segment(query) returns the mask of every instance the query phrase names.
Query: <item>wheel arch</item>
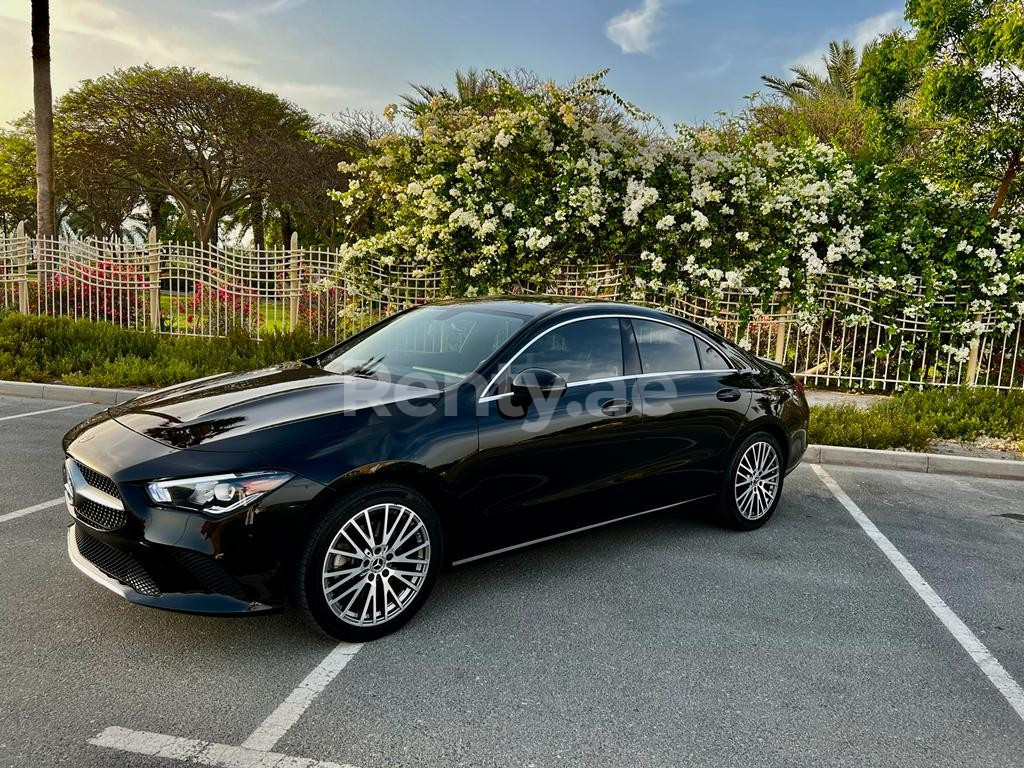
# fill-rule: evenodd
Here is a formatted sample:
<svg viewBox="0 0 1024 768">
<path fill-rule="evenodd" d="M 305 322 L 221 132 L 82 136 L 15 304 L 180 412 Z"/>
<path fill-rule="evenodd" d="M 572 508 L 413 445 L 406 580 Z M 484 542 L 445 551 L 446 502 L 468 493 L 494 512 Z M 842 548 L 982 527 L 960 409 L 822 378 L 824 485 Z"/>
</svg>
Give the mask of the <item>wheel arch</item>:
<svg viewBox="0 0 1024 768">
<path fill-rule="evenodd" d="M 440 520 L 445 539 L 450 539 L 454 502 L 446 483 L 439 473 L 424 466 L 410 462 L 379 462 L 354 469 L 337 478 L 314 500 L 312 513 L 309 517 L 310 525 L 314 524 L 327 509 L 341 498 L 366 486 L 389 482 L 403 485 L 420 494 L 430 503 Z"/>
<path fill-rule="evenodd" d="M 730 462 L 739 447 L 746 438 L 757 432 L 765 432 L 775 437 L 779 444 L 783 454 L 783 467 L 787 467 L 789 461 L 791 448 L 789 436 L 782 421 L 776 417 L 765 415 L 747 424 L 738 434 L 731 445 L 729 457 Z"/>
</svg>

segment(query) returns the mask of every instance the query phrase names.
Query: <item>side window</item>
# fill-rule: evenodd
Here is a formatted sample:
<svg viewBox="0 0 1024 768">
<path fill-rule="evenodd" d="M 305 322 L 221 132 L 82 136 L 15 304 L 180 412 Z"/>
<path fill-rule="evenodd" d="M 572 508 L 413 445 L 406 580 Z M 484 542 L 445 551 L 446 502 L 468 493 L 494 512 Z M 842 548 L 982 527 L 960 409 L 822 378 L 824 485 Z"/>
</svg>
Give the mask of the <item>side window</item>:
<svg viewBox="0 0 1024 768">
<path fill-rule="evenodd" d="M 621 337 L 618 320 L 614 318 L 599 318 L 570 323 L 547 333 L 535 341 L 513 360 L 510 369 L 512 376 L 528 368 L 544 368 L 559 374 L 569 383 L 591 379 L 623 376 L 623 358 Z"/>
<path fill-rule="evenodd" d="M 718 350 L 706 343 L 702 342 L 700 347 L 703 364 L 703 368 L 707 370 L 729 370 L 735 367 L 728 362 Z"/>
<path fill-rule="evenodd" d="M 690 333 L 665 324 L 651 321 L 633 319 L 632 323 L 641 361 L 643 373 L 663 373 L 699 370 L 701 366 L 697 351 L 696 340 Z"/>
</svg>

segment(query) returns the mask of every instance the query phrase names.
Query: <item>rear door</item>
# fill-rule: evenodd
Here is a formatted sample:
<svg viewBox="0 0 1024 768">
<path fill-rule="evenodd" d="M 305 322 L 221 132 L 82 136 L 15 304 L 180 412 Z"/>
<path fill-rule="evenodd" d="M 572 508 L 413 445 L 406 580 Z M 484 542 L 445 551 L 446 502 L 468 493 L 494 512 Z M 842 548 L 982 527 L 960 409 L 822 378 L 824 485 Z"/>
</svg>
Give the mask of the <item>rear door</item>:
<svg viewBox="0 0 1024 768">
<path fill-rule="evenodd" d="M 652 508 L 706 496 L 717 491 L 733 443 L 744 423 L 751 395 L 744 385 L 745 378 L 711 342 L 669 322 L 635 318 L 630 321 L 638 349 L 642 373 L 638 380 L 637 396 L 642 405 L 647 438 L 651 443 L 648 454 L 656 457 L 643 482 L 643 493 Z"/>
</svg>

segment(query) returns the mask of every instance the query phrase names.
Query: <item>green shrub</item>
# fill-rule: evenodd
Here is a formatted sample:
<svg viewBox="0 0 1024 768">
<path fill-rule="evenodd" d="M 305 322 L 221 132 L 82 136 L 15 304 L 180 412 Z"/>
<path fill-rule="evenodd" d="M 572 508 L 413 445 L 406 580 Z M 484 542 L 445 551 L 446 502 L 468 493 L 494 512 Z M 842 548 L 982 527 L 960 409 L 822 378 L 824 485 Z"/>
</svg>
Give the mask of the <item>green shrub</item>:
<svg viewBox="0 0 1024 768">
<path fill-rule="evenodd" d="M 904 392 L 886 401 L 895 413 L 908 416 L 925 425 L 939 438 L 971 441 L 983 436 L 997 438 L 1024 439 L 1024 392 L 1019 390 L 1007 392 L 988 389 L 965 389 L 938 389 Z"/>
<path fill-rule="evenodd" d="M 80 385 L 116 387 L 158 387 L 220 372 L 253 369 L 309 356 L 330 345 L 313 338 L 305 329 L 291 332 L 272 331 L 259 342 L 242 330 L 233 330 L 224 338 L 165 336 L 125 329 L 106 323 L 60 318 L 28 316 L 7 312 L 0 315 L 0 378 L 27 381 L 59 381 Z"/>
<path fill-rule="evenodd" d="M 908 415 L 895 412 L 886 407 L 888 403 L 879 403 L 868 409 L 861 409 L 853 405 L 832 405 L 811 407 L 809 438 L 811 443 L 875 449 L 907 448 L 920 451 L 925 449 L 933 435 L 929 428 Z"/>
</svg>

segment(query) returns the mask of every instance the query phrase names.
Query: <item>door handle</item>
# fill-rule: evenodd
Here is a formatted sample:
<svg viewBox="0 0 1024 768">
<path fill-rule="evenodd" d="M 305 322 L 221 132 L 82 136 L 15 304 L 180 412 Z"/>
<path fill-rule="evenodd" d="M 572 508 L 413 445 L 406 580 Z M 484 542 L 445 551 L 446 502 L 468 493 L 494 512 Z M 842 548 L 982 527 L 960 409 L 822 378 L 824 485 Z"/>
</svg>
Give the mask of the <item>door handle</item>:
<svg viewBox="0 0 1024 768">
<path fill-rule="evenodd" d="M 737 389 L 729 388 L 719 390 L 716 394 L 716 396 L 720 401 L 727 402 L 734 402 L 740 399 L 742 393 Z"/>
<path fill-rule="evenodd" d="M 613 399 L 604 403 L 601 408 L 602 412 L 606 415 L 611 416 L 619 416 L 627 414 L 632 410 L 632 406 L 627 400 L 621 399 Z"/>
</svg>

